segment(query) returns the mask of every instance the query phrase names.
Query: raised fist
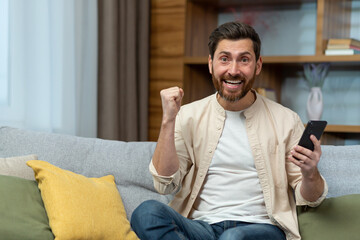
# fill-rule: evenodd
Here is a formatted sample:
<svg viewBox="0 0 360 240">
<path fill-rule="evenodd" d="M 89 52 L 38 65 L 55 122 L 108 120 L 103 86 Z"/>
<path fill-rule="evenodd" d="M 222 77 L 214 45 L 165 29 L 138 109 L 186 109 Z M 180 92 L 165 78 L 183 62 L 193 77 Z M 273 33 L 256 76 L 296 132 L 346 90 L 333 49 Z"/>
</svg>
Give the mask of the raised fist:
<svg viewBox="0 0 360 240">
<path fill-rule="evenodd" d="M 163 121 L 174 121 L 178 112 L 179 112 L 181 106 L 181 102 L 184 94 L 184 90 L 178 87 L 172 87 L 170 88 L 161 90 L 160 94 L 162 102 L 163 116 Z"/>
</svg>

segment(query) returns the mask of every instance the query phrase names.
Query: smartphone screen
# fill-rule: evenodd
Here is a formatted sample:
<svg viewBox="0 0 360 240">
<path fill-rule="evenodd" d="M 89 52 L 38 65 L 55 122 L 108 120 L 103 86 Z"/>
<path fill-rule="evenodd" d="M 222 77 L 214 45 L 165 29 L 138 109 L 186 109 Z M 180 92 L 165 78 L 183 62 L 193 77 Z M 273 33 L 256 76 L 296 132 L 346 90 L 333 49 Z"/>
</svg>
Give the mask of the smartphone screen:
<svg viewBox="0 0 360 240">
<path fill-rule="evenodd" d="M 311 150 L 312 151 L 314 150 L 314 146 L 312 140 L 311 142 L 310 136 L 313 135 L 319 140 L 320 139 L 327 124 L 327 121 L 320 121 L 310 120 L 307 124 L 302 136 L 300 140 L 298 145 L 299 145 L 306 148 Z"/>
</svg>

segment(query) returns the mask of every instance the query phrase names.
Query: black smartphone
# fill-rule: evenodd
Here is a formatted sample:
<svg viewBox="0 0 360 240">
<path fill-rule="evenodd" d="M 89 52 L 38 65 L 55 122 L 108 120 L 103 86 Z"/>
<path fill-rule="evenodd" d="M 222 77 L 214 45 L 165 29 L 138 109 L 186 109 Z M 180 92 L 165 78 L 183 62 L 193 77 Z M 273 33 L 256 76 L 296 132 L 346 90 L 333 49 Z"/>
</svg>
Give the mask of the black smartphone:
<svg viewBox="0 0 360 240">
<path fill-rule="evenodd" d="M 320 121 L 310 120 L 307 124 L 305 129 L 300 140 L 298 144 L 299 145 L 306 148 L 311 150 L 312 152 L 314 149 L 314 145 L 310 138 L 310 135 L 313 135 L 319 140 L 321 137 L 327 124 L 327 121 Z"/>
</svg>

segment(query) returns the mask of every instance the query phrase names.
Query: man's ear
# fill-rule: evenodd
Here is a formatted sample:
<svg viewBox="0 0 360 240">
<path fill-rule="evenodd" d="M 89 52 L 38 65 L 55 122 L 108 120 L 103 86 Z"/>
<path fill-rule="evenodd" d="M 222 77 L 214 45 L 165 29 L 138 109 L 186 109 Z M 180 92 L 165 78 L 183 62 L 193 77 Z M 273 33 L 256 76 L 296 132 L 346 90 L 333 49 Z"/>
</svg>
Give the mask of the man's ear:
<svg viewBox="0 0 360 240">
<path fill-rule="evenodd" d="M 257 59 L 256 68 L 257 66 L 256 71 L 256 75 L 259 75 L 261 71 L 262 67 L 262 59 L 260 55 L 258 61 Z"/>
<path fill-rule="evenodd" d="M 212 72 L 212 60 L 211 55 L 209 55 L 208 60 L 208 66 L 210 74 L 214 74 Z"/>
</svg>

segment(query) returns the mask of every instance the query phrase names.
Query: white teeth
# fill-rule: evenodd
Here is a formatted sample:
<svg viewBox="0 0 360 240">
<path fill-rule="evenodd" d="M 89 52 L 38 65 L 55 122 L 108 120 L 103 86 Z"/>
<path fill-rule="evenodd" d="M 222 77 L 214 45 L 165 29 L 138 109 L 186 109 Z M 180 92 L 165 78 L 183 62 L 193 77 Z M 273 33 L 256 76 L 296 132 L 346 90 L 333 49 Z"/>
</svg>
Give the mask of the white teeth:
<svg viewBox="0 0 360 240">
<path fill-rule="evenodd" d="M 226 83 L 235 84 L 240 84 L 243 82 L 241 81 L 235 81 L 229 80 L 225 80 Z"/>
</svg>

